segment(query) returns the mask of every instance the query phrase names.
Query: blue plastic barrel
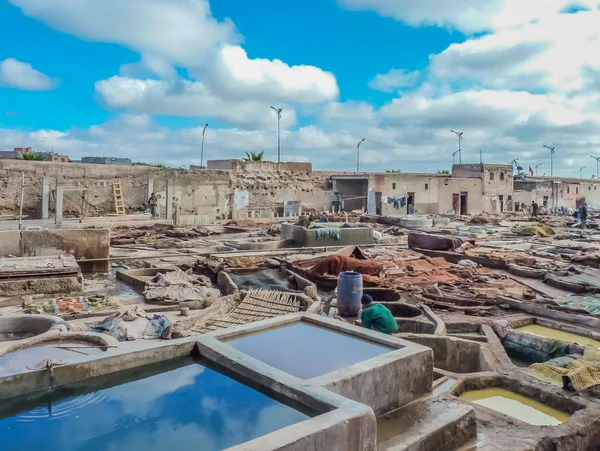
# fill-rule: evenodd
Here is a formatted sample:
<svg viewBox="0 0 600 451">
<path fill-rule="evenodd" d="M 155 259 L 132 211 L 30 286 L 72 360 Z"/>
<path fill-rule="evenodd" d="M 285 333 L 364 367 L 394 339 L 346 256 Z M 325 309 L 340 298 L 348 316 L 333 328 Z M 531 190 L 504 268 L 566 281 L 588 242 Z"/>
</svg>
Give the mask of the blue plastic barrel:
<svg viewBox="0 0 600 451">
<path fill-rule="evenodd" d="M 361 308 L 361 300 L 363 292 L 363 285 L 362 274 L 355 272 L 343 272 L 339 274 L 337 289 L 337 305 L 340 316 L 352 317 L 357 316 Z"/>
</svg>

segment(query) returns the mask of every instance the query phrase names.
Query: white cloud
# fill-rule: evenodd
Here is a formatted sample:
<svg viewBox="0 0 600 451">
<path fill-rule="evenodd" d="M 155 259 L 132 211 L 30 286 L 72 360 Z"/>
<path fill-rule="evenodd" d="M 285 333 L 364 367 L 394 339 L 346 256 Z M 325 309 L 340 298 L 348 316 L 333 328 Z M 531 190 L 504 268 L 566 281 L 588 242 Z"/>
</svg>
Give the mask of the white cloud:
<svg viewBox="0 0 600 451">
<path fill-rule="evenodd" d="M 413 26 L 427 25 L 452 27 L 467 33 L 513 27 L 554 15 L 568 7 L 575 6 L 590 8 L 596 7 L 599 2 L 595 0 L 455 0 L 338 0 L 339 4 L 344 7 L 357 10 L 373 10 L 386 17 L 390 17 Z"/>
<path fill-rule="evenodd" d="M 600 61 L 589 56 L 600 54 L 600 35 L 597 30 L 600 19 L 600 11 L 587 11 L 574 14 L 563 14 L 546 18 L 535 24 L 529 24 L 517 29 L 503 30 L 458 44 L 454 44 L 440 54 L 432 57 L 431 69 L 438 78 L 448 80 L 469 80 L 491 88 L 508 89 L 546 90 L 560 92 L 573 92 L 582 90 L 586 85 L 589 71 L 600 71 Z"/>
<path fill-rule="evenodd" d="M 0 62 L 0 86 L 16 88 L 23 90 L 42 91 L 54 89 L 58 83 L 46 75 L 36 70 L 28 63 L 21 62 L 11 57 Z"/>
<path fill-rule="evenodd" d="M 180 80 L 164 81 L 148 79 L 144 80 L 116 76 L 107 80 L 103 80 L 96 83 L 96 91 L 102 104 L 110 108 L 123 109 L 150 115 L 164 115 L 198 117 L 214 117 L 233 125 L 252 128 L 259 128 L 272 127 L 276 124 L 276 118 L 268 103 L 263 102 L 247 101 L 243 102 L 224 99 L 212 93 L 203 83 Z M 296 115 L 294 109 L 284 106 L 284 112 L 282 116 L 282 126 L 285 128 L 295 125 Z"/>
<path fill-rule="evenodd" d="M 280 60 L 250 59 L 243 48 L 236 45 L 241 39 L 230 19 L 220 22 L 213 18 L 207 0 L 90 0 L 83 1 L 62 0 L 9 0 L 20 7 L 25 14 L 43 21 L 53 28 L 87 40 L 121 44 L 141 54 L 140 62 L 121 66 L 120 75 L 127 77 L 143 77 L 152 74 L 168 80 L 177 76 L 174 66 L 183 67 L 209 88 L 216 98 L 246 101 L 316 103 L 337 99 L 339 92 L 336 79 L 332 74 L 313 66 L 302 65 L 290 66 Z"/>
<path fill-rule="evenodd" d="M 372 89 L 390 93 L 402 88 L 407 88 L 414 87 L 420 75 L 418 71 L 410 72 L 400 69 L 393 69 L 385 74 L 377 74 L 369 83 L 369 87 Z"/>
<path fill-rule="evenodd" d="M 83 1 L 63 0 L 8 0 L 17 6 L 27 15 L 44 22 L 53 28 L 89 41 L 107 42 L 121 44 L 132 50 L 184 66 L 197 64 L 210 49 L 223 43 L 239 42 L 233 23 L 229 20 L 220 22 L 213 18 L 207 0 L 87 0 Z"/>
<path fill-rule="evenodd" d="M 313 66 L 290 66 L 279 60 L 255 59 L 249 59 L 245 50 L 238 46 L 223 46 L 219 50 L 209 73 L 211 84 L 221 95 L 233 98 L 247 98 L 292 101 L 303 103 L 315 103 L 337 99 L 339 92 L 336 79 L 334 75 Z"/>
</svg>

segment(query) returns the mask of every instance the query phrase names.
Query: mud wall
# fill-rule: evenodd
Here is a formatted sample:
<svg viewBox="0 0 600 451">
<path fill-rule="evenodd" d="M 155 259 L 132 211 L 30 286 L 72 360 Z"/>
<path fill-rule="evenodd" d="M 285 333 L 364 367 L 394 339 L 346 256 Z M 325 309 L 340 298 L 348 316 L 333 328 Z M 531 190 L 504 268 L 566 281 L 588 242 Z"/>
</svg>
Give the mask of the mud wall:
<svg viewBox="0 0 600 451">
<path fill-rule="evenodd" d="M 55 203 L 54 194 L 57 184 L 65 186 L 63 213 L 65 217 L 102 216 L 115 213 L 113 189 L 113 183 L 121 182 L 127 214 L 144 212 L 150 189 L 157 194 L 159 202 L 159 213 L 164 217 L 166 204 L 167 180 L 170 180 L 173 200 L 177 203 L 179 214 L 193 214 L 216 218 L 228 217 L 231 212 L 234 189 L 249 190 L 249 210 L 276 212 L 283 209 L 283 200 L 298 200 L 303 202 L 303 208 L 322 209 L 325 204 L 330 204 L 334 197 L 331 182 L 327 179 L 333 174 L 326 172 L 310 172 L 310 166 L 297 164 L 279 165 L 266 162 L 234 165 L 232 170 L 191 170 L 135 166 L 124 166 L 42 162 L 11 160 L 0 160 L 0 214 L 18 214 L 21 195 L 22 175 L 24 179 L 23 213 L 34 219 L 41 219 L 42 189 L 44 177 L 48 178 L 50 190 L 50 213 L 53 217 Z"/>
</svg>

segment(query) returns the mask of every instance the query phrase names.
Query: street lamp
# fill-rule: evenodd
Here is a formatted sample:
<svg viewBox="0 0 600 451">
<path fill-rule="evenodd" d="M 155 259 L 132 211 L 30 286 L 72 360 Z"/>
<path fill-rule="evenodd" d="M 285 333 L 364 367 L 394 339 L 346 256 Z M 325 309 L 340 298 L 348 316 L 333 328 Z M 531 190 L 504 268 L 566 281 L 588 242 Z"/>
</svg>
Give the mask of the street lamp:
<svg viewBox="0 0 600 451">
<path fill-rule="evenodd" d="M 204 146 L 205 134 L 206 130 L 209 125 L 207 122 L 203 129 L 202 136 L 201 155 L 201 162 L 200 166 L 202 169 L 203 165 L 203 160 Z"/>
<path fill-rule="evenodd" d="M 583 176 L 583 169 L 584 169 L 588 166 L 583 166 L 585 167 L 580 168 L 580 177 L 582 180 Z"/>
<path fill-rule="evenodd" d="M 452 156 L 453 158 L 453 166 L 455 163 L 455 158 L 456 154 L 460 152 L 458 149 L 457 151 L 453 152 Z"/>
<path fill-rule="evenodd" d="M 542 165 L 541 163 L 535 166 L 535 172 L 536 176 L 539 176 L 539 173 L 538 168 Z"/>
<path fill-rule="evenodd" d="M 359 172 L 359 168 L 360 154 L 360 147 L 361 145 L 366 139 L 363 138 L 359 143 L 358 141 L 357 148 L 357 172 Z"/>
<path fill-rule="evenodd" d="M 459 152 L 459 164 L 462 164 L 462 156 L 461 143 L 463 135 L 463 132 L 456 131 L 454 130 L 449 130 L 453 133 L 458 137 L 459 145 L 458 154 Z"/>
<path fill-rule="evenodd" d="M 553 177 L 553 157 L 555 153 L 555 147 L 552 147 L 545 145 L 542 146 L 546 148 L 551 151 L 551 177 Z"/>
<path fill-rule="evenodd" d="M 271 110 L 272 109 L 276 112 L 278 120 L 278 163 L 280 163 L 280 152 L 281 148 L 280 143 L 281 143 L 280 138 L 280 124 L 282 109 L 271 106 Z"/>
<path fill-rule="evenodd" d="M 599 167 L 600 157 L 595 157 L 590 155 L 591 157 L 591 158 L 595 159 L 597 164 L 596 179 L 598 179 L 599 175 Z"/>
</svg>

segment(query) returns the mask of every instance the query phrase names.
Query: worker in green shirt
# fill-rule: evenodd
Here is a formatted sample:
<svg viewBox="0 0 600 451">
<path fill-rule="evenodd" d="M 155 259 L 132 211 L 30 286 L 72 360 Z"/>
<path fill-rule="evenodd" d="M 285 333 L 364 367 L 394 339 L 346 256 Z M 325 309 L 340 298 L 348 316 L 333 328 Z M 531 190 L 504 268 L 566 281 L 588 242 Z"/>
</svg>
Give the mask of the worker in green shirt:
<svg viewBox="0 0 600 451">
<path fill-rule="evenodd" d="M 371 296 L 364 294 L 361 299 L 362 308 L 361 319 L 363 327 L 386 334 L 392 334 L 398 330 L 398 326 L 396 320 L 388 308 L 381 304 L 374 303 Z"/>
</svg>

